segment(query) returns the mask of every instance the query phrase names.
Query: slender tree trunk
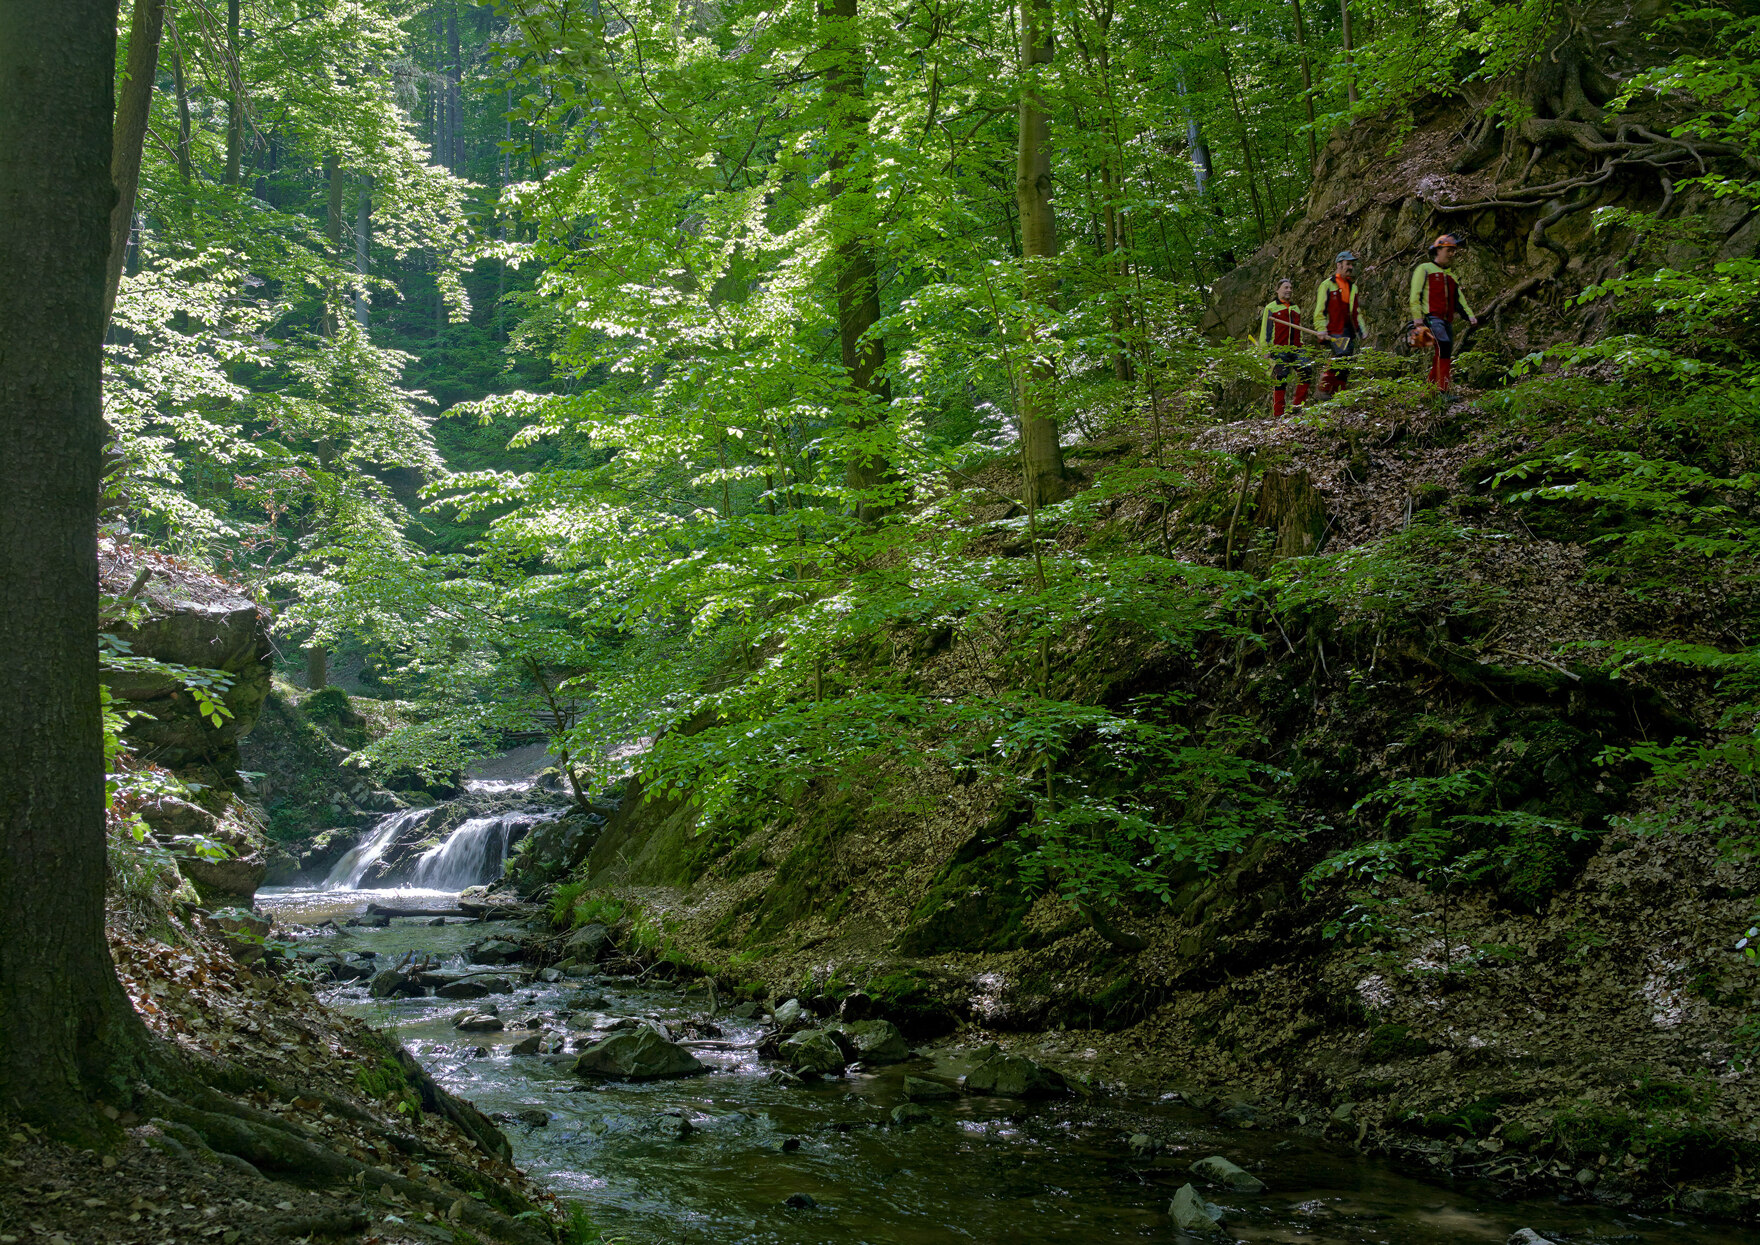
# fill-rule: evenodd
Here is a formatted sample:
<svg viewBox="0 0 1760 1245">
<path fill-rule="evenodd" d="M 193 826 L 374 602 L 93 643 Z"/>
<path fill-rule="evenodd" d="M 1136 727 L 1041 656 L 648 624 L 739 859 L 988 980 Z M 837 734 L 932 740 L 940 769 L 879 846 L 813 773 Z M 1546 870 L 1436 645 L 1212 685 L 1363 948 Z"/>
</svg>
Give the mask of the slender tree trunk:
<svg viewBox="0 0 1760 1245">
<path fill-rule="evenodd" d="M 359 279 L 359 288 L 354 299 L 354 312 L 356 320 L 364 330 L 370 322 L 369 301 L 366 286 L 370 265 L 370 244 L 372 175 L 362 174 L 359 181 L 357 208 L 355 227 L 355 270 Z"/>
<path fill-rule="evenodd" d="M 324 172 L 328 188 L 326 230 L 329 258 L 340 263 L 342 252 L 343 210 L 343 178 L 338 155 L 330 154 L 324 158 Z M 335 338 L 338 328 L 338 306 L 340 292 L 332 287 L 326 300 L 323 323 L 325 337 Z"/>
<path fill-rule="evenodd" d="M 1354 62 L 1354 47 L 1352 35 L 1350 0 L 1341 0 L 1341 27 L 1343 51 L 1346 63 L 1346 82 L 1348 102 L 1354 109 L 1358 102 L 1358 93 Z"/>
<path fill-rule="evenodd" d="M 164 0 L 135 0 L 132 18 L 125 80 L 118 103 L 114 125 L 110 177 L 118 195 L 111 213 L 111 232 L 103 309 L 104 324 L 110 323 L 132 231 L 144 140 L 156 74 L 164 14 Z"/>
<path fill-rule="evenodd" d="M 192 144 L 192 130 L 191 113 L 183 54 L 177 29 L 174 24 L 172 28 L 174 41 L 172 62 L 174 86 L 179 123 L 177 154 L 180 176 L 186 184 L 192 180 L 193 170 L 191 154 Z"/>
<path fill-rule="evenodd" d="M 834 283 L 842 362 L 857 410 L 851 424 L 859 437 L 884 421 L 891 386 L 885 377 L 886 351 L 884 340 L 873 331 L 880 318 L 877 271 L 871 248 L 871 198 L 865 162 L 868 139 L 868 120 L 865 97 L 866 59 L 857 26 L 858 0 L 832 0 L 819 8 L 828 60 L 825 92 L 828 110 L 829 223 L 833 242 Z M 886 484 L 890 474 L 885 456 L 859 446 L 848 466 L 845 482 L 858 493 L 857 514 L 862 522 L 873 522 L 886 508 L 871 495 Z"/>
<path fill-rule="evenodd" d="M 1021 223 L 1021 248 L 1030 298 L 1043 307 L 1056 306 L 1056 241 L 1049 123 L 1036 81 L 1038 67 L 1052 64 L 1054 49 L 1049 0 L 1020 0 L 1022 86 L 1019 108 L 1016 197 Z M 1061 501 L 1068 489 L 1055 412 L 1054 373 L 1035 331 L 1029 344 L 1030 356 L 1021 376 L 1018 403 L 1025 490 L 1030 507 Z"/>
<path fill-rule="evenodd" d="M 463 164 L 463 147 L 460 121 L 461 101 L 462 61 L 457 19 L 457 0 L 449 0 L 446 13 L 449 60 L 448 83 L 448 112 L 449 124 L 447 166 L 456 173 Z"/>
<path fill-rule="evenodd" d="M 240 0 L 228 0 L 227 55 L 232 82 L 229 108 L 224 185 L 235 186 L 240 183 L 244 124 L 243 112 L 244 102 L 242 67 L 239 56 Z"/>
<path fill-rule="evenodd" d="M 117 979 L 103 929 L 107 863 L 102 730 L 99 711 L 97 513 L 103 436 L 101 375 L 107 264 L 115 192 L 111 181 L 116 0 L 13 0 L 0 5 L 0 273 L 0 491 L 0 648 L 8 657 L 0 672 L 0 1019 L 0 1112 L 15 1113 L 65 1136 L 91 1132 L 90 1096 L 126 1091 L 147 1039 Z"/>
<path fill-rule="evenodd" d="M 1303 84 L 1303 101 L 1308 123 L 1307 142 L 1310 158 L 1310 173 L 1318 161 L 1315 131 L 1315 114 L 1313 102 L 1313 88 L 1310 62 L 1304 24 L 1300 7 L 1300 0 L 1291 0 L 1295 21 Z"/>
<path fill-rule="evenodd" d="M 329 654 L 326 648 L 320 645 L 312 645 L 305 649 L 307 669 L 307 689 L 312 690 L 322 689 L 328 685 Z"/>
</svg>

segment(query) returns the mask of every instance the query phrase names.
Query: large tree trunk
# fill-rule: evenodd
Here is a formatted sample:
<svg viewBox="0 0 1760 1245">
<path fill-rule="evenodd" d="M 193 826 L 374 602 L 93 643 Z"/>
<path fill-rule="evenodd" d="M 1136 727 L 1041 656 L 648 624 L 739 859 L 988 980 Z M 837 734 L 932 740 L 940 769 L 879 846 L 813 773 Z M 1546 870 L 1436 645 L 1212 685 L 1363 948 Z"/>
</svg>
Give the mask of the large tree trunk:
<svg viewBox="0 0 1760 1245">
<path fill-rule="evenodd" d="M 828 60 L 826 91 L 829 115 L 829 218 L 834 247 L 832 260 L 842 362 L 858 408 L 852 424 L 859 436 L 884 419 L 884 407 L 890 400 L 890 385 L 883 375 L 887 355 L 883 339 L 872 332 L 880 318 L 876 265 L 870 248 L 871 206 L 865 162 L 868 128 L 864 83 L 866 64 L 857 29 L 857 0 L 833 0 L 820 7 Z M 886 483 L 890 472 L 884 455 L 859 447 L 847 468 L 846 483 L 861 495 L 856 508 L 860 520 L 870 523 L 886 509 L 871 495 Z"/>
<path fill-rule="evenodd" d="M 121 989 L 105 938 L 106 839 L 97 647 L 98 575 L 95 525 L 103 434 L 100 386 L 106 268 L 114 193 L 111 177 L 116 0 L 0 3 L 0 273 L 0 580 L 0 672 L 0 1017 L 0 1111 L 15 1111 L 65 1134 L 82 1132 L 91 1121 L 88 1098 L 104 1089 L 123 1093 L 144 1033 Z"/>
<path fill-rule="evenodd" d="M 1027 291 L 1034 302 L 1047 307 L 1056 305 L 1056 242 L 1049 123 L 1035 79 L 1037 67 L 1051 64 L 1054 49 L 1048 0 L 1020 0 L 1022 86 L 1019 109 L 1016 196 L 1021 222 L 1022 255 L 1027 271 Z M 1066 475 L 1055 412 L 1055 376 L 1035 332 L 1020 380 L 1019 415 L 1022 458 L 1028 504 L 1033 507 L 1062 500 L 1066 493 Z"/>
<path fill-rule="evenodd" d="M 232 76 L 228 114 L 228 124 L 225 168 L 223 177 L 224 185 L 235 186 L 240 183 L 244 125 L 243 109 L 244 105 L 243 74 L 239 54 L 240 0 L 228 0 L 227 55 L 229 72 Z"/>
<path fill-rule="evenodd" d="M 134 0 L 126 75 L 115 118 L 110 174 L 118 196 L 111 214 L 111 231 L 103 310 L 104 323 L 108 325 L 119 289 L 132 228 L 144 139 L 155 81 L 164 14 L 164 0 Z"/>
</svg>

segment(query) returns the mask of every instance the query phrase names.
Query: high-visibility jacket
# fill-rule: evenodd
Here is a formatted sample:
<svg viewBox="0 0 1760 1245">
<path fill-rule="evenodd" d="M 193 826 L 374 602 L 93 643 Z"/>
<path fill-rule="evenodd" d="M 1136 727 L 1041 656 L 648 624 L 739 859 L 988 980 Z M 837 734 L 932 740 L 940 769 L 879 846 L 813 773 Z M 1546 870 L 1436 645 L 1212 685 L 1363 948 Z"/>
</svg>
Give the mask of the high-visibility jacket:
<svg viewBox="0 0 1760 1245">
<path fill-rule="evenodd" d="M 1316 326 L 1324 326 L 1323 331 L 1330 335 L 1343 335 L 1362 336 L 1358 311 L 1358 292 L 1354 283 L 1335 274 L 1321 283 L 1315 303 L 1314 322 Z"/>
<path fill-rule="evenodd" d="M 1302 322 L 1301 312 L 1291 304 L 1272 299 L 1262 310 L 1258 344 L 1263 348 L 1283 348 L 1300 346 L 1302 335 L 1297 328 Z"/>
<path fill-rule="evenodd" d="M 1420 323 L 1427 317 L 1438 317 L 1449 323 L 1461 316 L 1476 318 L 1461 292 L 1458 283 L 1451 273 L 1432 262 L 1427 261 L 1418 265 L 1413 272 L 1409 294 L 1409 307 L 1413 323 Z"/>
</svg>

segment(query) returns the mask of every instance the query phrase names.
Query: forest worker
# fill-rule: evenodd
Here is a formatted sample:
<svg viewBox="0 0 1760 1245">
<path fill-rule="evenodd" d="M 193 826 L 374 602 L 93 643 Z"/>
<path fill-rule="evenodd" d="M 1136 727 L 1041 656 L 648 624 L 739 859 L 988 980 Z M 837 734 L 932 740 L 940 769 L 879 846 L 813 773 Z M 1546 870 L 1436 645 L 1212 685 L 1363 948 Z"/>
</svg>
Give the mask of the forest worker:
<svg viewBox="0 0 1760 1245">
<path fill-rule="evenodd" d="M 1358 309 L 1358 294 L 1354 282 L 1354 270 L 1357 257 L 1347 249 L 1336 254 L 1334 273 L 1321 283 L 1316 297 L 1314 323 L 1327 336 L 1333 362 L 1327 366 L 1320 378 L 1319 388 L 1322 395 L 1329 395 L 1348 388 L 1348 369 L 1336 366 L 1336 361 L 1350 358 L 1357 353 L 1362 334 Z"/>
<path fill-rule="evenodd" d="M 1458 315 L 1465 315 L 1470 326 L 1477 326 L 1477 319 L 1461 293 L 1456 279 L 1449 271 L 1460 243 L 1452 234 L 1442 234 L 1429 247 L 1430 261 L 1418 264 L 1412 275 L 1409 296 L 1410 311 L 1415 338 L 1420 337 L 1418 330 L 1426 328 L 1434 341 L 1434 356 L 1429 378 L 1441 393 L 1449 392 L 1454 343 L 1453 324 Z"/>
<path fill-rule="evenodd" d="M 1314 363 L 1299 351 L 1303 332 L 1301 312 L 1293 305 L 1294 287 L 1290 278 L 1280 278 L 1274 286 L 1275 296 L 1262 310 L 1258 344 L 1273 360 L 1273 418 L 1279 418 L 1284 414 L 1286 381 L 1292 372 L 1300 373 L 1302 378 L 1296 390 L 1293 406 L 1298 409 L 1302 407 L 1313 379 Z"/>
</svg>

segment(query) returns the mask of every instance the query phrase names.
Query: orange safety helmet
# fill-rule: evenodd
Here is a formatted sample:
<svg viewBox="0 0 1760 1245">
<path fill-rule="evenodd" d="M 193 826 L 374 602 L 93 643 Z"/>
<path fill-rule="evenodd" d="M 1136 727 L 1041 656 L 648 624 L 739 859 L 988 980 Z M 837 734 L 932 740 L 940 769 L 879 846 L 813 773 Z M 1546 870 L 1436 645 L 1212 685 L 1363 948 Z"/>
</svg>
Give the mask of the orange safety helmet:
<svg viewBox="0 0 1760 1245">
<path fill-rule="evenodd" d="M 1429 246 L 1429 253 L 1433 259 L 1438 250 L 1444 247 L 1459 249 L 1461 244 L 1453 234 L 1444 234 L 1437 237 Z"/>
</svg>

